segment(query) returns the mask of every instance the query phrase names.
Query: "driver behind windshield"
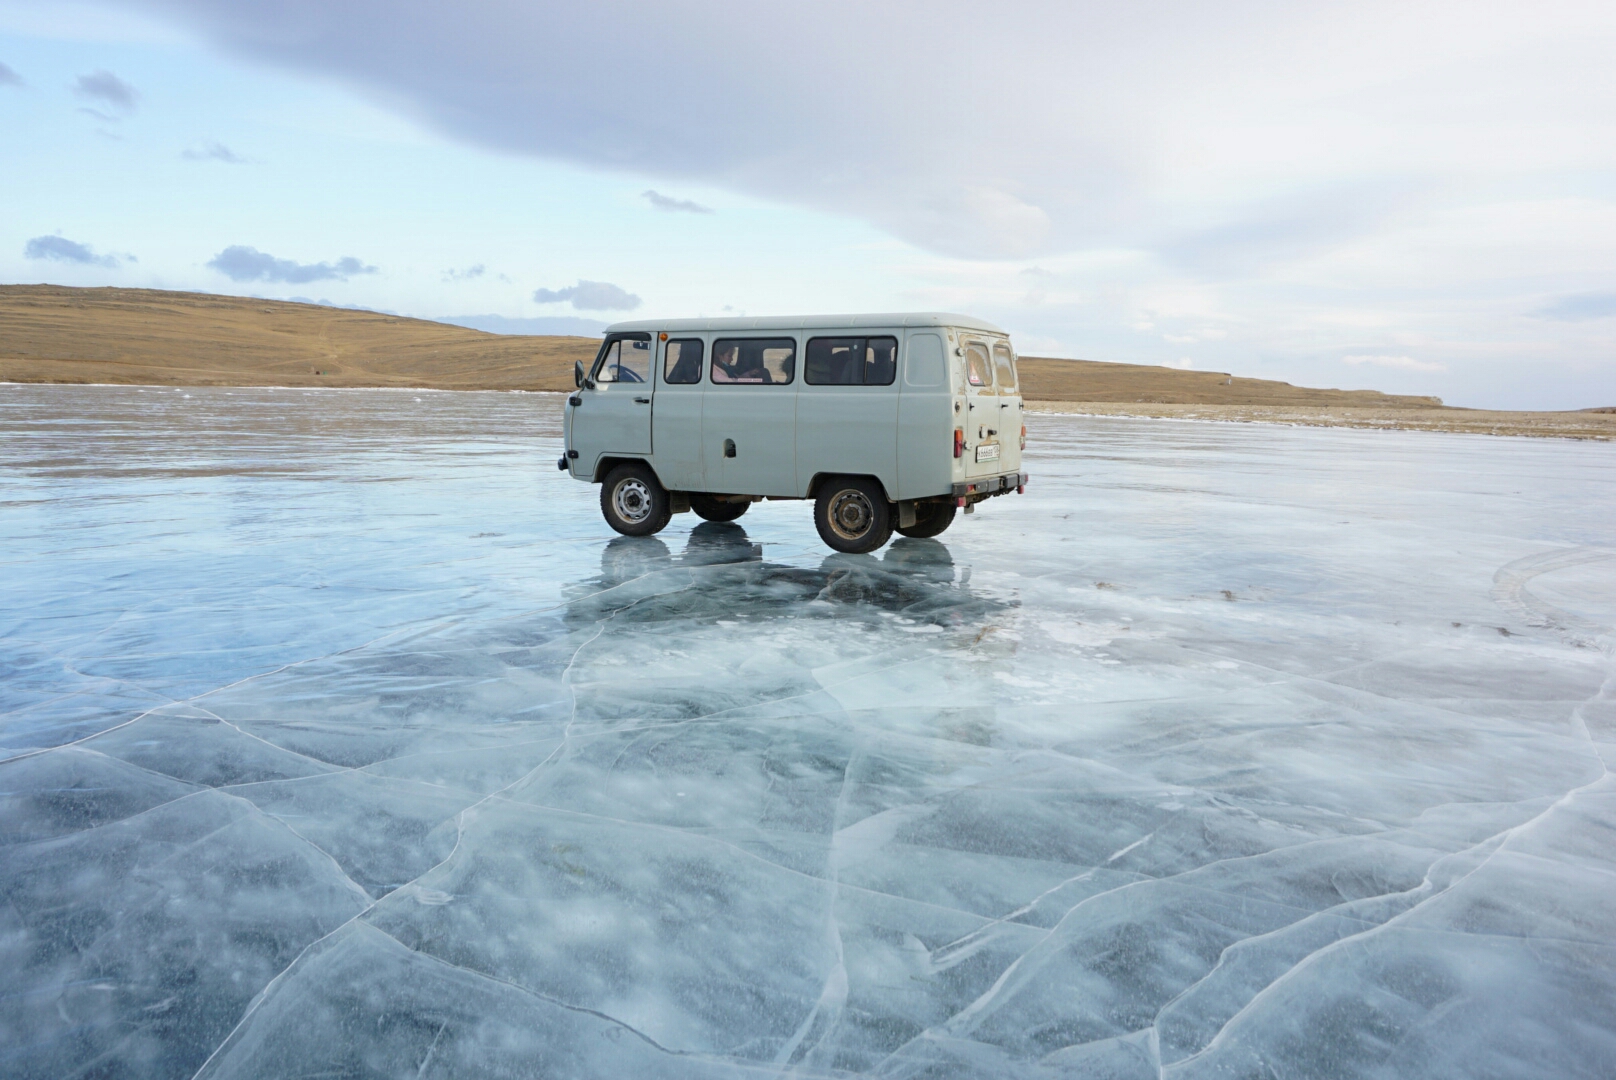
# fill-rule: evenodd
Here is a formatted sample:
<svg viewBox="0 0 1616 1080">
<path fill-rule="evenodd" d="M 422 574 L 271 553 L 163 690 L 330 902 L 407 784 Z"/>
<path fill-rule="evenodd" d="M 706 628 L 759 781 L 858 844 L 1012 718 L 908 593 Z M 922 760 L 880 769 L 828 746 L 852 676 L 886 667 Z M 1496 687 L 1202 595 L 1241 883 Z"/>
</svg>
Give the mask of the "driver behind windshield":
<svg viewBox="0 0 1616 1080">
<path fill-rule="evenodd" d="M 650 352 L 648 340 L 619 340 L 613 343 L 600 369 L 599 382 L 645 383 L 649 372 Z"/>
</svg>

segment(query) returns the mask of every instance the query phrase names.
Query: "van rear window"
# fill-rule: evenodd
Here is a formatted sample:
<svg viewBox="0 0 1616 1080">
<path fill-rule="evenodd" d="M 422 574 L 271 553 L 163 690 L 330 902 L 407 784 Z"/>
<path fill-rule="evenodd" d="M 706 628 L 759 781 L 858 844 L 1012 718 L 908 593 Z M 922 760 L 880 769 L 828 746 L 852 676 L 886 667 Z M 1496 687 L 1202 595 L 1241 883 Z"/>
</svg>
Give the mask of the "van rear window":
<svg viewBox="0 0 1616 1080">
<path fill-rule="evenodd" d="M 891 385 L 895 379 L 897 344 L 896 337 L 813 338 L 809 341 L 806 352 L 805 381 L 812 385 Z"/>
<path fill-rule="evenodd" d="M 980 387 L 992 387 L 993 379 L 988 350 L 985 344 L 973 341 L 965 343 L 964 350 L 967 367 L 967 377 L 970 385 Z"/>
<path fill-rule="evenodd" d="M 788 384 L 793 381 L 795 369 L 796 341 L 790 338 L 768 339 L 717 339 L 712 345 L 711 382 L 715 384 Z"/>
<path fill-rule="evenodd" d="M 1017 376 L 1012 353 L 1007 343 L 999 342 L 993 345 L 993 355 L 997 387 L 1002 392 L 1014 393 L 1017 389 Z"/>
</svg>

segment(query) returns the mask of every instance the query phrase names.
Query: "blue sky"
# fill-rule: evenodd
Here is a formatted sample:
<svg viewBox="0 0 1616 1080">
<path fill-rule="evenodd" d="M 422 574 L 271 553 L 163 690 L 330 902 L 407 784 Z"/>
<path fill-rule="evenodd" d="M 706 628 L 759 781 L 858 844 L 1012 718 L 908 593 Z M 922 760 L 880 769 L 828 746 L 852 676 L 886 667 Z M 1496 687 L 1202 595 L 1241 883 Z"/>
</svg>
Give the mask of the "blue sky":
<svg viewBox="0 0 1616 1080">
<path fill-rule="evenodd" d="M 1322 15 L 1279 4 L 1112 6 L 690 3 L 676 8 L 627 0 L 585 8 L 485 0 L 451 6 L 375 0 L 136 0 L 101 4 L 0 2 L 0 281 L 153 287 L 328 300 L 426 317 L 492 314 L 518 319 L 912 309 L 965 311 L 1006 325 L 1023 353 L 1194 367 L 1306 384 L 1435 394 L 1456 405 L 1552 409 L 1616 404 L 1616 80 L 1616 16 L 1597 4 L 1342 5 Z"/>
</svg>

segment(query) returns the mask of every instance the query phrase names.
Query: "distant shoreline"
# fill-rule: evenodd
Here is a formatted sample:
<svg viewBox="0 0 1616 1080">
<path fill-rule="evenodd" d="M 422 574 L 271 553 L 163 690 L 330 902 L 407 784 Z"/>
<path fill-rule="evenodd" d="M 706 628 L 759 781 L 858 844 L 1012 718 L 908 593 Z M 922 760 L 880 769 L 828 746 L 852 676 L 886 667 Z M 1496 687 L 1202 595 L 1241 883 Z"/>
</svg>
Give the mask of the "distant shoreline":
<svg viewBox="0 0 1616 1080">
<path fill-rule="evenodd" d="M 496 334 L 449 324 L 355 309 L 243 297 L 146 289 L 0 285 L 0 384 L 295 389 L 315 388 L 570 393 L 576 365 L 594 361 L 599 338 Z M 1385 394 L 1374 390 L 1322 389 L 1214 372 L 1084 360 L 1024 356 L 1019 359 L 1021 393 L 1033 412 L 1561 437 L 1606 441 L 1616 438 L 1616 412 L 1494 412 L 1446 407 L 1436 398 Z"/>
<path fill-rule="evenodd" d="M 1127 419 L 1159 419 L 1209 423 L 1246 423 L 1279 426 L 1307 426 L 1389 431 L 1424 431 L 1516 437 L 1561 438 L 1583 441 L 1616 442 L 1616 412 L 1515 412 L 1446 408 L 1425 410 L 1286 406 L 1248 406 L 1026 400 L 1028 414 Z M 150 391 L 212 390 L 313 391 L 383 391 L 397 393 L 516 393 L 563 396 L 569 391 L 542 389 L 479 388 L 449 388 L 414 386 L 346 386 L 126 383 L 0 380 L 0 392 L 9 387 L 55 386 Z"/>
<path fill-rule="evenodd" d="M 1412 430 L 1505 436 L 1557 438 L 1607 442 L 1616 440 L 1616 413 L 1599 411 L 1542 412 L 1479 410 L 1445 407 L 1437 409 L 1375 408 L 1308 406 L 1227 405 L 1055 401 L 1027 401 L 1028 413 L 1232 423 L 1253 423 L 1290 426 L 1319 426 L 1373 430 Z"/>
</svg>

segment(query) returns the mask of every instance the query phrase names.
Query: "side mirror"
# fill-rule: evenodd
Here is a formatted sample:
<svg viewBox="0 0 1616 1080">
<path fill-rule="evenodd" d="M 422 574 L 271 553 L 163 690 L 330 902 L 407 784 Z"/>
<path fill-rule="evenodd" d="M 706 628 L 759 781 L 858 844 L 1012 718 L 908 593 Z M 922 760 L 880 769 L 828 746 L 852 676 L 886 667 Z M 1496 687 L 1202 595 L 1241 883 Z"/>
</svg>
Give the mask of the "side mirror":
<svg viewBox="0 0 1616 1080">
<path fill-rule="evenodd" d="M 575 377 L 575 387 L 582 388 L 584 381 L 584 370 L 581 361 L 575 361 L 574 375 Z"/>
</svg>

